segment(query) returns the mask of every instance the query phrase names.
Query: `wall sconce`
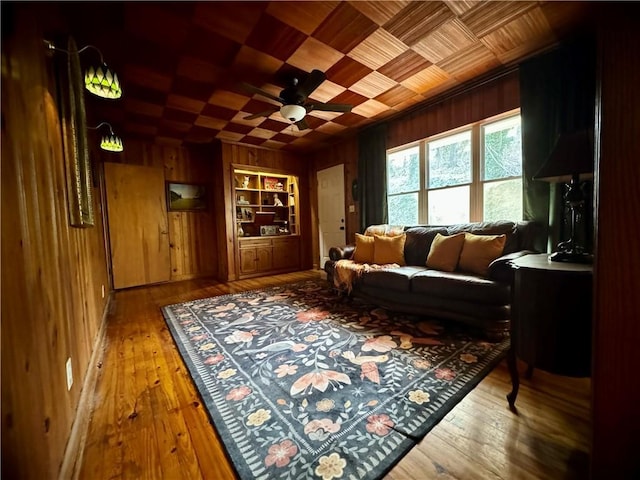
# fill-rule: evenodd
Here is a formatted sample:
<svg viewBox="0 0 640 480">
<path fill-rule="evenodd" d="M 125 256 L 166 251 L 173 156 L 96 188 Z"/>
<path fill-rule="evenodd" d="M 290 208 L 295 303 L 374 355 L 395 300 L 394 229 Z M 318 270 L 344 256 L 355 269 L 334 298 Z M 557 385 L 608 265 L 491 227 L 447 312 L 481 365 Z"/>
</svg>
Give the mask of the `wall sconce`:
<svg viewBox="0 0 640 480">
<path fill-rule="evenodd" d="M 119 99 L 122 95 L 122 89 L 117 74 L 110 69 L 104 61 L 101 51 L 96 47 L 92 45 L 88 45 L 72 52 L 55 46 L 51 41 L 45 40 L 45 43 L 50 50 L 59 51 L 69 54 L 72 53 L 81 53 L 90 48 L 96 50 L 100 56 L 100 64 L 90 66 L 85 72 L 85 88 L 93 94 L 102 98 L 113 99 Z"/>
<path fill-rule="evenodd" d="M 112 127 L 108 122 L 102 122 L 95 127 L 86 127 L 92 130 L 96 130 L 104 126 L 109 126 L 110 134 L 102 137 L 100 145 L 101 149 L 112 152 L 122 152 L 124 148 L 122 139 L 118 136 L 114 134 Z"/>
</svg>

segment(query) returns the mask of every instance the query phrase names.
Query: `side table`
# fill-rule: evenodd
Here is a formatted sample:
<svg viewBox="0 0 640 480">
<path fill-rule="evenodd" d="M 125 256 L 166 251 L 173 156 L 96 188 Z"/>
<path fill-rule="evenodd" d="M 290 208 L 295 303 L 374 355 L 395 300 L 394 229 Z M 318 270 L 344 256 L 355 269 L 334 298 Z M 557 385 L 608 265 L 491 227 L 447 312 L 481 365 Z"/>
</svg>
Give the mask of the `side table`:
<svg viewBox="0 0 640 480">
<path fill-rule="evenodd" d="M 592 291 L 592 265 L 549 261 L 547 253 L 524 256 L 510 262 L 516 274 L 512 294 L 512 311 L 510 327 L 511 344 L 507 359 L 513 389 L 507 396 L 510 408 L 514 409 L 519 387 L 519 377 L 515 358 L 523 359 L 528 365 L 528 375 L 535 367 L 554 374 L 576 377 L 590 377 L 591 365 Z"/>
</svg>

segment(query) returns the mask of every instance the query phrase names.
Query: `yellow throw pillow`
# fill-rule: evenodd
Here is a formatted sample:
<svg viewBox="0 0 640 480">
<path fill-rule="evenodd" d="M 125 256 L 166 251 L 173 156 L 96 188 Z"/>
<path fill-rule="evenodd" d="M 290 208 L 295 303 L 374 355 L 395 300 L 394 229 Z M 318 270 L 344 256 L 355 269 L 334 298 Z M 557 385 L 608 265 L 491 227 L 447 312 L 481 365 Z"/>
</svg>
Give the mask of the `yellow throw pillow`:
<svg viewBox="0 0 640 480">
<path fill-rule="evenodd" d="M 506 235 L 477 235 L 465 232 L 465 239 L 459 261 L 459 268 L 460 270 L 486 276 L 488 272 L 488 268 L 490 263 L 502 254 L 506 240 Z"/>
<path fill-rule="evenodd" d="M 356 233 L 355 235 L 356 237 L 355 248 L 353 256 L 353 261 L 359 263 L 373 263 L 374 257 L 374 236 L 367 236 Z"/>
<path fill-rule="evenodd" d="M 394 263 L 401 265 L 405 265 L 404 252 L 404 247 L 406 238 L 406 234 L 403 234 L 391 237 L 385 236 L 374 235 L 374 263 L 380 265 Z"/>
<path fill-rule="evenodd" d="M 426 262 L 426 266 L 430 268 L 442 271 L 451 272 L 456 269 L 460 255 L 465 239 L 464 233 L 460 233 L 449 236 L 445 236 L 439 233 L 437 233 L 431 245 L 429 253 Z"/>
</svg>

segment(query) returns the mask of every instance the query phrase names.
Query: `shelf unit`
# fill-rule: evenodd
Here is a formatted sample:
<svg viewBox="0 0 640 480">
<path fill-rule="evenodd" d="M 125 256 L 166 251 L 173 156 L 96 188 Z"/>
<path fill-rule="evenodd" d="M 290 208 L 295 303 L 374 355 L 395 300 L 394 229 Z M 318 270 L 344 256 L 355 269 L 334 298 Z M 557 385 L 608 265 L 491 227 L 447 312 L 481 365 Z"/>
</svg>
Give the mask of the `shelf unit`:
<svg viewBox="0 0 640 480">
<path fill-rule="evenodd" d="M 234 168 L 234 202 L 236 218 L 236 228 L 239 237 L 266 236 L 253 224 L 262 213 L 275 213 L 274 220 L 270 224 L 277 228 L 271 235 L 299 235 L 299 229 L 298 216 L 296 211 L 298 194 L 298 182 L 296 176 Z"/>
<path fill-rule="evenodd" d="M 245 278 L 299 269 L 301 264 L 300 259 L 300 229 L 298 207 L 298 180 L 296 176 L 274 171 L 255 170 L 246 168 L 233 168 L 233 201 L 236 229 L 236 261 L 238 278 Z M 274 220 L 261 227 L 259 217 L 268 213 L 274 213 Z"/>
</svg>

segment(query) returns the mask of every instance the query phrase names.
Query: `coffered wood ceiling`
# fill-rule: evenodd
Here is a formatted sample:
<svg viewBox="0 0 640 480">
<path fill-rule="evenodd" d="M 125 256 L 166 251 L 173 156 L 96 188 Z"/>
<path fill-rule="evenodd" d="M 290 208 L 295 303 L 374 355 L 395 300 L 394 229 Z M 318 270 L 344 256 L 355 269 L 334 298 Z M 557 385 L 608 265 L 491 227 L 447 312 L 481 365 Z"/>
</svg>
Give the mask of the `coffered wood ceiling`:
<svg viewBox="0 0 640 480">
<path fill-rule="evenodd" d="M 87 109 L 91 121 L 109 121 L 126 142 L 127 137 L 138 137 L 165 144 L 209 143 L 217 139 L 286 150 L 303 151 L 318 148 L 354 133 L 361 127 L 404 111 L 474 78 L 509 65 L 549 47 L 582 26 L 588 18 L 589 2 L 525 1 L 440 1 L 422 2 L 402 0 L 378 2 L 354 1 L 320 2 L 71 2 L 62 6 L 78 44 L 92 43 L 101 49 L 108 64 L 119 74 L 125 95 L 119 101 L 89 99 Z M 312 111 L 305 117 L 310 129 L 300 131 L 275 112 L 268 118 L 242 119 L 251 114 L 267 110 L 277 102 L 245 92 L 240 84 L 244 81 L 277 95 L 294 75 L 302 80 L 313 68 L 326 72 L 327 78 L 311 95 L 311 101 L 353 104 L 352 113 Z"/>
</svg>

